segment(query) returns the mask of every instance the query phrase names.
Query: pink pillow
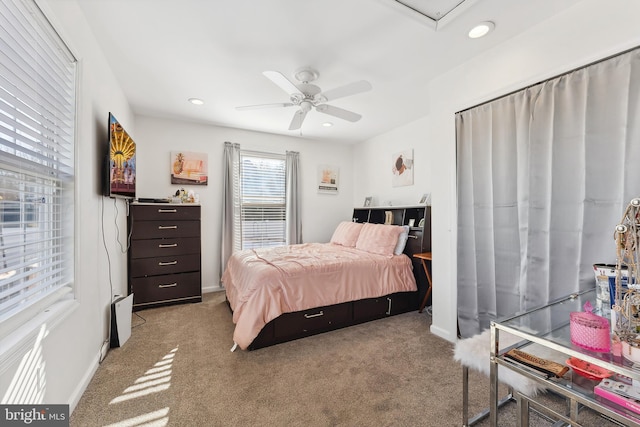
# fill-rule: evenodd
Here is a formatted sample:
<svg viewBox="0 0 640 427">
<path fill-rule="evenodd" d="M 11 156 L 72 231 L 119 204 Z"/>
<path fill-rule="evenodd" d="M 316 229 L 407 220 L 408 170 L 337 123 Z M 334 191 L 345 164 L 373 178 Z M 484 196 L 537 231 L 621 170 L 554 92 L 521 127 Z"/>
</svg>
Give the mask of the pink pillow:
<svg viewBox="0 0 640 427">
<path fill-rule="evenodd" d="M 403 231 L 403 227 L 393 225 L 375 224 L 365 223 L 357 240 L 355 247 L 358 249 L 369 252 L 383 255 L 392 256 L 396 247 L 400 235 Z"/>
<path fill-rule="evenodd" d="M 346 221 L 342 221 L 337 227 L 330 241 L 332 243 L 344 246 L 351 247 L 355 247 L 360 233 L 363 226 L 363 223 L 357 223 Z"/>
</svg>

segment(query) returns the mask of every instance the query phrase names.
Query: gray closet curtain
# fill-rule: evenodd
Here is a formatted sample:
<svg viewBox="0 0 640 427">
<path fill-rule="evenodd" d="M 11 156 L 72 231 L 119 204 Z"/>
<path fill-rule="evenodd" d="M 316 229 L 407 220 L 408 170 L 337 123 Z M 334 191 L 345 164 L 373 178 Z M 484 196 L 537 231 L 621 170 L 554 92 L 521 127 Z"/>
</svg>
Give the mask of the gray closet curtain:
<svg viewBox="0 0 640 427">
<path fill-rule="evenodd" d="M 223 160 L 223 187 L 221 231 L 220 270 L 220 276 L 222 276 L 228 260 L 233 251 L 240 247 L 241 239 L 240 184 L 240 145 L 236 143 L 225 142 Z"/>
<path fill-rule="evenodd" d="M 294 151 L 286 151 L 286 180 L 285 184 L 286 198 L 286 244 L 295 244 L 302 243 L 301 210 L 300 201 L 299 174 L 299 153 Z"/>
<path fill-rule="evenodd" d="M 615 262 L 614 230 L 629 200 L 640 195 L 640 55 L 640 48 L 630 51 L 462 112 L 456 114 L 458 207 L 457 231 L 458 320 L 461 336 L 467 337 L 487 328 L 491 320 L 542 305 L 573 292 L 595 286 L 593 263 Z"/>
</svg>

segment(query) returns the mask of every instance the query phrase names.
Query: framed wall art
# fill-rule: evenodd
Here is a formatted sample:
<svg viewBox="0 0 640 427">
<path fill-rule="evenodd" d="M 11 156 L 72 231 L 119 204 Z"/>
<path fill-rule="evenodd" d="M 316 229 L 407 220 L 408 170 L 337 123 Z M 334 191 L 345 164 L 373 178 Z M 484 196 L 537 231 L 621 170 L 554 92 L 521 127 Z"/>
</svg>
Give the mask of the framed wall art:
<svg viewBox="0 0 640 427">
<path fill-rule="evenodd" d="M 334 194 L 338 194 L 339 182 L 339 169 L 337 166 L 325 165 L 319 165 L 318 168 L 318 193 Z"/>
<path fill-rule="evenodd" d="M 170 167 L 171 175 L 171 184 L 188 185 L 208 185 L 208 165 L 206 153 L 198 153 L 183 151 L 172 151 Z"/>
<path fill-rule="evenodd" d="M 392 186 L 395 187 L 413 185 L 413 149 L 409 149 L 395 154 L 392 157 Z"/>
</svg>

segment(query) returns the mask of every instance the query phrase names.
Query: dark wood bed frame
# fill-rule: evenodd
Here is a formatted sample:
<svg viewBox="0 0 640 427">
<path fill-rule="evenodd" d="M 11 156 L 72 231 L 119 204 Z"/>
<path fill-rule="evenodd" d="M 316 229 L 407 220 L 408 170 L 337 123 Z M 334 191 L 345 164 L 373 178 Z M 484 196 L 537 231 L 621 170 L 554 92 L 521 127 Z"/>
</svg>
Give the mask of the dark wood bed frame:
<svg viewBox="0 0 640 427">
<path fill-rule="evenodd" d="M 430 207 L 412 207 L 376 208 L 355 208 L 353 218 L 357 222 L 384 222 L 384 211 L 393 210 L 395 219 L 394 223 L 398 225 L 408 225 L 409 219 L 414 218 L 414 224 L 418 224 L 420 218 L 425 218 L 424 225 L 411 227 L 408 240 L 404 252 L 412 260 L 413 270 L 418 286 L 418 291 L 396 293 L 380 297 L 353 301 L 301 311 L 283 314 L 265 325 L 259 334 L 249 346 L 247 350 L 253 350 L 350 326 L 407 312 L 417 310 L 426 292 L 428 285 L 420 261 L 412 257 L 414 253 L 431 252 Z"/>
</svg>

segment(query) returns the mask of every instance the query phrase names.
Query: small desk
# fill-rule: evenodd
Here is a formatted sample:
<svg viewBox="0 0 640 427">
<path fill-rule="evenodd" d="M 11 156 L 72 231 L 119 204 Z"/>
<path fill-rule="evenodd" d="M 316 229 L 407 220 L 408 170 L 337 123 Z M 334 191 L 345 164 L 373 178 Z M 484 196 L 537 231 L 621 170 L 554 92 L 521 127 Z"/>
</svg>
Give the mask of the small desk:
<svg viewBox="0 0 640 427">
<path fill-rule="evenodd" d="M 418 253 L 413 255 L 414 258 L 420 259 L 425 273 L 428 281 L 428 288 L 423 299 L 419 308 L 419 313 L 422 313 L 425 307 L 432 290 L 432 281 L 430 273 L 425 261 L 432 261 L 432 252 L 426 252 L 424 253 Z"/>
<path fill-rule="evenodd" d="M 517 392 L 519 425 L 529 426 L 529 410 L 531 406 L 550 417 L 561 421 L 572 426 L 579 426 L 579 407 L 585 406 L 625 426 L 640 426 L 640 415 L 617 408 L 615 404 L 597 398 L 593 390 L 598 380 L 587 380 L 570 371 L 561 378 L 550 377 L 504 357 L 505 348 L 500 349 L 500 337 L 503 332 L 523 340 L 517 345 L 524 351 L 534 355 L 541 351 L 548 354 L 557 353 L 560 360 L 576 357 L 593 365 L 640 382 L 640 372 L 621 356 L 606 352 L 593 352 L 571 343 L 570 322 L 570 313 L 582 311 L 586 300 L 596 307 L 596 287 L 554 301 L 547 305 L 529 310 L 514 316 L 491 322 L 490 375 L 490 426 L 494 427 L 498 425 L 498 366 L 514 371 L 539 383 L 567 400 L 569 413 L 561 413 Z M 537 345 L 530 351 L 527 347 Z"/>
</svg>

